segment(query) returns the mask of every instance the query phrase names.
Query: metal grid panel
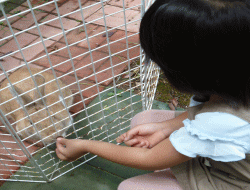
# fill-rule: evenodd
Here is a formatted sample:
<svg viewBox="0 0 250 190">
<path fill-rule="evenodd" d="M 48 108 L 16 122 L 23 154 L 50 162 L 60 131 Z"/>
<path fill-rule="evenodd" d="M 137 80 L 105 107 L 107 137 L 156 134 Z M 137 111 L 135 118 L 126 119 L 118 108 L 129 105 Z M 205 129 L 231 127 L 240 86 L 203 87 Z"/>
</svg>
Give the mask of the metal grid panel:
<svg viewBox="0 0 250 190">
<path fill-rule="evenodd" d="M 34 5 L 28 0 L 21 11 L 17 11 L 13 14 L 8 14 L 4 11 L 3 4 L 0 5 L 3 16 L 0 20 L 1 25 L 8 30 L 9 34 L 0 39 L 1 47 L 12 40 L 16 46 L 16 51 L 2 53 L 1 60 L 14 57 L 21 61 L 14 69 L 6 70 L 4 63 L 0 63 L 2 72 L 1 76 L 6 78 L 2 84 L 0 91 L 0 95 L 7 94 L 8 97 L 1 97 L 0 119 L 3 124 L 1 128 L 6 133 L 0 133 L 0 147 L 2 151 L 0 162 L 0 180 L 35 182 L 47 182 L 55 179 L 94 158 L 95 155 L 87 154 L 75 162 L 62 162 L 55 155 L 55 137 L 62 135 L 66 131 L 66 138 L 80 138 L 98 140 L 114 143 L 116 138 L 128 129 L 133 116 L 140 111 L 151 108 L 153 101 L 159 74 L 159 68 L 153 63 L 144 63 L 144 56 L 141 50 L 139 55 L 132 54 L 140 44 L 130 44 L 128 40 L 139 33 L 130 31 L 132 25 L 140 22 L 141 16 L 135 19 L 128 19 L 128 11 L 137 9 L 141 10 L 142 16 L 146 9 L 151 5 L 153 1 L 143 1 L 139 4 L 128 7 L 124 1 L 118 10 L 109 14 L 105 13 L 108 1 L 87 1 L 75 0 L 77 9 L 67 12 L 63 12 L 56 0 L 46 2 Z M 35 23 L 21 29 L 12 24 L 12 20 L 25 18 L 30 16 Z M 36 30 L 37 39 L 33 43 L 23 46 L 20 35 L 34 32 Z M 45 35 L 43 26 L 48 26 L 57 22 L 57 32 Z M 85 15 L 91 8 L 97 6 L 101 14 L 98 18 Z M 118 26 L 108 20 L 118 13 L 123 19 L 123 24 Z M 114 52 L 111 45 L 125 40 L 124 49 Z M 117 40 L 111 40 L 110 36 L 114 30 L 121 31 L 125 34 Z M 69 37 L 70 32 L 84 33 L 84 38 L 73 40 Z M 75 54 L 74 47 L 78 47 L 79 43 L 86 44 L 86 51 Z M 76 24 L 68 28 L 66 22 L 76 14 L 81 17 L 74 20 Z M 102 29 L 91 35 L 89 34 L 90 26 L 102 25 Z M 38 65 L 46 60 L 46 69 L 40 70 L 33 70 L 34 63 Z M 94 46 L 92 42 L 101 36 L 107 40 L 98 46 Z M 107 53 L 96 59 L 94 54 L 107 47 Z M 53 43 L 63 41 L 65 45 L 53 49 Z M 89 56 L 89 62 L 81 65 L 79 59 Z M 55 63 L 55 56 L 64 54 L 65 58 Z M 27 73 L 19 79 L 16 75 L 22 68 L 27 68 L 20 73 Z M 35 104 L 43 105 L 34 112 L 30 109 Z M 34 57 L 33 52 L 41 47 L 43 51 Z M 47 8 L 55 7 L 52 16 L 48 14 Z M 84 94 L 91 90 L 95 92 L 90 96 L 85 98 Z M 83 108 L 72 113 L 71 109 L 75 107 Z M 106 63 L 101 61 L 109 62 L 109 66 L 105 68 L 100 67 Z M 66 67 L 68 67 L 67 72 L 57 72 Z M 92 70 L 90 74 L 80 75 L 88 70 Z M 72 102 L 72 98 L 78 97 L 78 101 Z M 28 126 L 21 127 L 25 122 L 29 122 Z M 103 79 L 99 76 L 107 74 L 107 77 Z M 26 98 L 27 94 L 31 97 L 31 101 Z M 14 102 L 17 106 L 8 106 Z M 50 125 L 43 126 L 43 122 Z M 34 149 L 35 145 L 40 147 Z M 36 120 L 38 116 L 42 118 Z M 123 68 L 118 72 L 119 68 Z M 42 116 L 44 112 L 46 116 Z"/>
</svg>

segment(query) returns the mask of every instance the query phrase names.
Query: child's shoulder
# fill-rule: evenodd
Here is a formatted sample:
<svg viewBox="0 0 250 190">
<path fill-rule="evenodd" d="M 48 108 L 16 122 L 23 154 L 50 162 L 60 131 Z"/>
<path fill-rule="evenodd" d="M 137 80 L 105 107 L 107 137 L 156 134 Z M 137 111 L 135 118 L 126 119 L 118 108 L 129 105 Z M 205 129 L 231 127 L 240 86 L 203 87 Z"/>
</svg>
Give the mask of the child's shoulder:
<svg viewBox="0 0 250 190">
<path fill-rule="evenodd" d="M 204 139 L 205 137 L 211 140 L 218 139 L 222 140 L 223 139 L 236 139 L 243 136 L 241 135 L 244 134 L 249 134 L 250 132 L 250 124 L 246 121 L 236 116 L 229 113 L 217 112 L 204 112 L 196 115 L 194 120 L 191 120 L 187 119 L 183 121 L 186 130 L 193 134 L 199 135 L 201 138 L 201 135 Z"/>
<path fill-rule="evenodd" d="M 250 153 L 250 144 L 249 140 L 250 136 L 250 124 L 246 121 L 240 118 L 229 113 L 217 112 L 205 112 L 196 115 L 194 120 L 187 119 L 183 121 L 184 126 L 170 135 L 170 140 L 172 144 L 178 152 L 187 156 L 192 157 L 196 157 L 197 155 L 210 158 L 214 160 L 225 162 L 229 162 L 238 161 L 244 159 L 246 153 Z"/>
<path fill-rule="evenodd" d="M 190 134 L 198 136 L 202 139 L 216 140 L 237 141 L 247 141 L 249 137 L 250 131 L 250 110 L 243 107 L 239 107 L 236 109 L 232 106 L 224 101 L 219 100 L 217 101 L 208 101 L 200 103 L 196 102 L 193 107 L 188 108 L 189 118 L 183 121 L 185 128 Z"/>
</svg>

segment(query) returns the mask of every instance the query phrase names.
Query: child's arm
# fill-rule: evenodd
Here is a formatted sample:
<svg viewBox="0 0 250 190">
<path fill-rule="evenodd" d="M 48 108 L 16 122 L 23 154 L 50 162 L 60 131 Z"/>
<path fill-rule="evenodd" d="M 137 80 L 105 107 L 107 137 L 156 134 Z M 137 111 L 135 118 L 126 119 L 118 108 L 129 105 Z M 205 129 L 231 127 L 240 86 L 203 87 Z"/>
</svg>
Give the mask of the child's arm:
<svg viewBox="0 0 250 190">
<path fill-rule="evenodd" d="M 88 140 L 76 140 L 78 139 L 71 140 L 60 138 L 58 138 L 57 143 L 57 147 L 56 152 L 58 157 L 63 160 L 72 161 L 78 158 L 84 154 L 88 152 L 99 156 L 116 163 L 140 169 L 151 170 L 163 169 L 175 166 L 190 159 L 192 159 L 181 154 L 175 150 L 168 138 L 164 140 L 151 149 L 133 147 L 129 147 L 117 145 L 105 142 Z"/>
<path fill-rule="evenodd" d="M 117 138 L 117 142 L 120 143 L 124 142 L 127 146 L 152 148 L 153 147 L 160 142 L 170 136 L 172 132 L 179 129 L 184 126 L 183 121 L 183 120 L 187 119 L 188 115 L 187 111 L 180 115 L 175 118 L 167 120 L 163 122 L 155 123 L 151 123 L 139 125 L 131 129 Z"/>
<path fill-rule="evenodd" d="M 188 118 L 188 112 L 186 112 L 188 111 L 184 112 L 175 118 L 168 120 L 167 120 L 162 124 L 166 127 L 163 128 L 163 133 L 165 133 L 166 137 L 169 137 L 172 133 L 173 132 L 179 129 L 184 126 L 183 121 L 184 120 Z"/>
</svg>

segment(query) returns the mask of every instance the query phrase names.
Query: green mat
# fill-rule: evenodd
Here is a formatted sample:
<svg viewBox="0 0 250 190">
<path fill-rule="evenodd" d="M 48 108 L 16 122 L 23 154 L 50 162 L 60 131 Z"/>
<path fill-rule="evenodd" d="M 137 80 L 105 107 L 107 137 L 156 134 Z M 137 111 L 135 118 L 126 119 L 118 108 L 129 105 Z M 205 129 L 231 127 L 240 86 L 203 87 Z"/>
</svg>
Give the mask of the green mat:
<svg viewBox="0 0 250 190">
<path fill-rule="evenodd" d="M 44 149 L 34 156 L 35 160 L 47 176 L 52 179 L 56 178 L 56 179 L 49 183 L 38 183 L 16 182 L 5 182 L 0 189 L 9 189 L 13 190 L 22 188 L 26 190 L 35 189 L 71 189 L 78 190 L 76 189 L 98 190 L 96 189 L 108 190 L 117 189 L 119 183 L 125 179 L 150 172 L 127 167 L 103 159 L 99 157 L 93 158 L 94 155 L 90 154 L 70 164 L 67 162 L 62 162 L 58 165 L 50 166 L 59 161 L 55 153 L 48 154 L 49 151 L 53 151 L 55 147 L 51 146 L 50 149 Z M 142 107 L 141 96 L 130 94 L 130 92 L 124 92 L 120 89 L 116 89 L 117 96 L 115 96 L 114 90 L 105 90 L 88 105 L 87 110 L 84 110 L 74 118 L 74 126 L 66 133 L 70 135 L 66 138 L 76 138 L 76 136 L 81 138 L 108 141 L 115 143 L 115 139 L 121 134 L 127 131 L 132 117 L 136 114 L 142 111 Z M 154 101 L 152 109 L 158 109 L 165 110 L 169 109 L 168 104 L 157 101 Z M 24 170 L 21 169 L 14 174 L 21 180 L 30 180 L 30 177 L 24 175 Z M 31 171 L 33 176 L 38 176 L 31 179 L 35 180 L 41 180 L 38 174 Z M 27 162 L 24 166 L 31 166 L 31 162 Z M 80 165 L 81 163 L 88 161 L 87 163 Z M 56 171 L 57 168 L 61 168 L 60 171 Z M 57 177 L 64 173 L 65 174 L 57 178 Z"/>
</svg>

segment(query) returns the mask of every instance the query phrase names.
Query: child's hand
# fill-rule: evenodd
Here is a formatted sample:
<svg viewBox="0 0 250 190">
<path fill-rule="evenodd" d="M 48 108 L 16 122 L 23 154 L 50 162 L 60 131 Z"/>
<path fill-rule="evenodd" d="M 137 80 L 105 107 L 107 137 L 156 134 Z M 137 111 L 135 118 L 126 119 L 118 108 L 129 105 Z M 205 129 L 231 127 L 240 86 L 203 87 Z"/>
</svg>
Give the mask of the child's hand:
<svg viewBox="0 0 250 190">
<path fill-rule="evenodd" d="M 83 145 L 84 140 L 76 139 L 66 139 L 59 137 L 58 139 L 57 137 L 56 147 L 57 145 L 56 152 L 56 153 L 59 159 L 67 161 L 73 161 L 77 159 L 86 153 L 87 153 L 84 149 L 84 143 Z"/>
<path fill-rule="evenodd" d="M 157 144 L 166 138 L 167 138 L 166 134 L 163 132 L 163 128 L 162 123 L 151 123 L 147 124 L 139 125 L 131 129 L 127 132 L 123 134 L 117 138 L 117 142 L 120 143 L 124 142 L 126 145 L 135 147 L 150 148 L 154 147 Z"/>
</svg>

